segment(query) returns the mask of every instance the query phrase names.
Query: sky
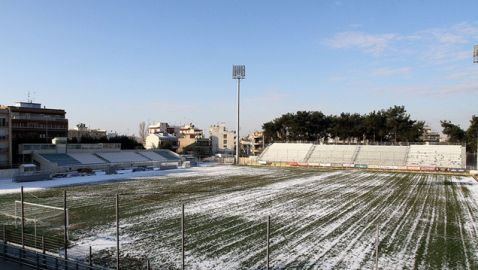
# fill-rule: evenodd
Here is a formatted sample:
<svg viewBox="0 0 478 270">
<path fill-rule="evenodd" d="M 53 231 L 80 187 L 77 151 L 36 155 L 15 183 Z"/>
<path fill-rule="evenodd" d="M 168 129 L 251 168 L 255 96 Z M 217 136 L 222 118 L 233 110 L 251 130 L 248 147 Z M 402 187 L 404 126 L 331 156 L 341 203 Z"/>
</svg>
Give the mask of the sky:
<svg viewBox="0 0 478 270">
<path fill-rule="evenodd" d="M 122 1 L 94 0 L 72 1 L 0 0 L 0 104 L 12 105 L 17 101 L 26 100 L 29 92 L 33 100 L 49 108 L 62 108 L 66 110 L 70 128 L 81 122 L 90 127 L 111 130 L 126 134 L 137 134 L 139 122 L 168 122 L 172 124 L 193 123 L 206 131 L 211 124 L 224 123 L 232 130 L 236 125 L 236 83 L 231 76 L 233 64 L 246 64 L 246 79 L 241 82 L 241 135 L 261 128 L 262 124 L 288 112 L 303 110 L 319 110 L 326 114 L 349 112 L 365 113 L 403 104 L 414 119 L 425 121 L 440 132 L 440 120 L 449 120 L 467 129 L 472 115 L 478 115 L 478 64 L 472 64 L 473 45 L 478 43 L 478 1 L 403 0 L 345 1 L 228 0 L 208 1 L 157 0 L 153 1 Z"/>
</svg>

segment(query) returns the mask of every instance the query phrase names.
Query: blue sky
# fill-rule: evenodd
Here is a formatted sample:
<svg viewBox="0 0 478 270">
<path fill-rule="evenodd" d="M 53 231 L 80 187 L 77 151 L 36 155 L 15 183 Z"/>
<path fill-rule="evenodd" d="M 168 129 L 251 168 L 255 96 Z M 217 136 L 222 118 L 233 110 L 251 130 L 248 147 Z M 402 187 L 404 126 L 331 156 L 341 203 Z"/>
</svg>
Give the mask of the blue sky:
<svg viewBox="0 0 478 270">
<path fill-rule="evenodd" d="M 154 1 L 44 1 L 0 0 L 0 104 L 8 105 L 27 98 L 27 92 L 34 92 L 34 100 L 49 107 L 66 109 L 71 127 L 82 121 L 92 128 L 102 128 L 129 134 L 136 133 L 140 121 L 152 122 L 165 121 L 177 124 L 192 122 L 205 129 L 212 124 L 224 122 L 232 129 L 235 125 L 235 83 L 231 78 L 231 64 L 245 64 L 247 69 L 246 79 L 242 84 L 242 133 L 260 129 L 261 125 L 283 113 L 301 110 L 320 110 L 327 114 L 336 114 L 344 111 L 364 113 L 394 105 L 405 105 L 413 118 L 426 121 L 438 130 L 440 120 L 450 120 L 466 128 L 472 114 L 478 114 L 478 64 L 472 64 L 472 46 L 478 43 L 478 1 L 391 1 Z"/>
</svg>

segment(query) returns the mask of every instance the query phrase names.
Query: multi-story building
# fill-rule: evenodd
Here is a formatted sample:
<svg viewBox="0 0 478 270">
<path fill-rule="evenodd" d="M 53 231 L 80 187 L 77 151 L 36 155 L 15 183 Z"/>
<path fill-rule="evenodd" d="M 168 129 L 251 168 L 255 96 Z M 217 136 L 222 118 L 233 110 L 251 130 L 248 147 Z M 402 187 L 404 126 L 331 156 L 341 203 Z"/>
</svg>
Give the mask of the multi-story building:
<svg viewBox="0 0 478 270">
<path fill-rule="evenodd" d="M 236 132 L 227 130 L 226 126 L 223 124 L 214 125 L 210 126 L 209 130 L 212 147 L 212 152 L 215 154 L 219 153 L 230 154 L 234 154 L 235 148 L 235 144 Z"/>
<path fill-rule="evenodd" d="M 148 149 L 153 149 L 166 148 L 175 151 L 178 149 L 178 139 L 176 136 L 166 133 L 158 132 L 160 133 L 154 133 L 150 134 L 146 137 L 145 148 Z"/>
<path fill-rule="evenodd" d="M 421 140 L 425 142 L 439 142 L 440 140 L 440 134 L 437 132 L 432 131 L 432 129 L 430 126 L 426 125 L 425 125 L 423 129 L 423 134 L 422 132 Z"/>
<path fill-rule="evenodd" d="M 107 136 L 107 132 L 106 130 L 96 129 L 91 129 L 87 127 L 84 123 L 80 123 L 73 129 L 68 130 L 68 138 L 71 139 L 75 139 L 78 141 L 76 142 L 81 142 L 81 138 L 85 137 L 93 139 L 97 139 L 106 138 Z"/>
<path fill-rule="evenodd" d="M 196 143 L 197 140 L 203 138 L 203 133 L 202 129 L 197 128 L 191 123 L 189 124 L 179 128 L 179 139 L 178 137 L 179 145 L 178 152 L 181 153 L 185 151 L 188 147 Z"/>
<path fill-rule="evenodd" d="M 190 153 L 200 158 L 210 156 L 211 152 L 211 140 L 204 137 L 203 130 L 196 127 L 191 123 L 180 128 L 179 144 L 178 153 Z"/>
<path fill-rule="evenodd" d="M 66 112 L 62 109 L 51 109 L 42 107 L 40 103 L 26 102 L 19 102 L 14 106 L 8 106 L 10 112 L 11 126 L 12 148 L 13 164 L 17 165 L 22 162 L 18 154 L 18 145 L 22 143 L 51 143 L 52 139 L 56 137 L 67 137 L 68 133 L 68 121 L 66 118 Z"/>
<path fill-rule="evenodd" d="M 264 139 L 263 132 L 261 131 L 255 131 L 246 137 L 242 139 L 241 140 L 241 152 L 245 154 L 247 156 L 257 156 L 261 154 L 264 148 Z"/>
<path fill-rule="evenodd" d="M 0 104 L 0 168 L 8 168 L 12 166 L 12 157 L 11 126 L 10 113 L 8 107 L 2 106 Z"/>
<path fill-rule="evenodd" d="M 161 122 L 156 124 L 150 125 L 148 127 L 148 133 L 151 134 L 160 133 L 164 133 L 171 134 L 179 138 L 180 128 L 179 126 L 171 126 L 167 123 L 165 122 Z"/>
</svg>

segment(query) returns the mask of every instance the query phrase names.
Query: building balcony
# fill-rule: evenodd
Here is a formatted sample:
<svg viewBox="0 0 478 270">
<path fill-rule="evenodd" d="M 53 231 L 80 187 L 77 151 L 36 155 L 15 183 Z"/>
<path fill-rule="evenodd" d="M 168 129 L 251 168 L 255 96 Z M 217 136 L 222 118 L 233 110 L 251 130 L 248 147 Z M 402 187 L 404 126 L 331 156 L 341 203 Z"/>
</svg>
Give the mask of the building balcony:
<svg viewBox="0 0 478 270">
<path fill-rule="evenodd" d="M 65 131 L 65 132 L 67 131 L 67 127 L 32 127 L 16 126 L 12 126 L 12 130 L 15 131 L 15 130 L 30 131 Z"/>
<path fill-rule="evenodd" d="M 63 117 L 60 116 L 56 117 L 52 117 L 36 116 L 32 115 L 28 116 L 24 116 L 12 115 L 11 119 L 14 120 L 31 120 L 50 121 L 63 121 L 63 120 L 67 121 L 67 119 Z"/>
</svg>

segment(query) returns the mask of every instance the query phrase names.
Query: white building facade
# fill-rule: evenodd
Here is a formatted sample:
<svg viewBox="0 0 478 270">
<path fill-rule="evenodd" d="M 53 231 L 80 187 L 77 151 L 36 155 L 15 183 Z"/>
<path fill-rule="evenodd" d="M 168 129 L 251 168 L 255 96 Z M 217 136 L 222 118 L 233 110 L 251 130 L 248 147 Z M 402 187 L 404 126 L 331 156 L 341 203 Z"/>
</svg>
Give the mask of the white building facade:
<svg viewBox="0 0 478 270">
<path fill-rule="evenodd" d="M 212 146 L 212 150 L 213 154 L 234 154 L 235 149 L 235 145 L 236 131 L 229 131 L 224 124 L 214 125 L 210 126 L 209 130 Z"/>
</svg>

